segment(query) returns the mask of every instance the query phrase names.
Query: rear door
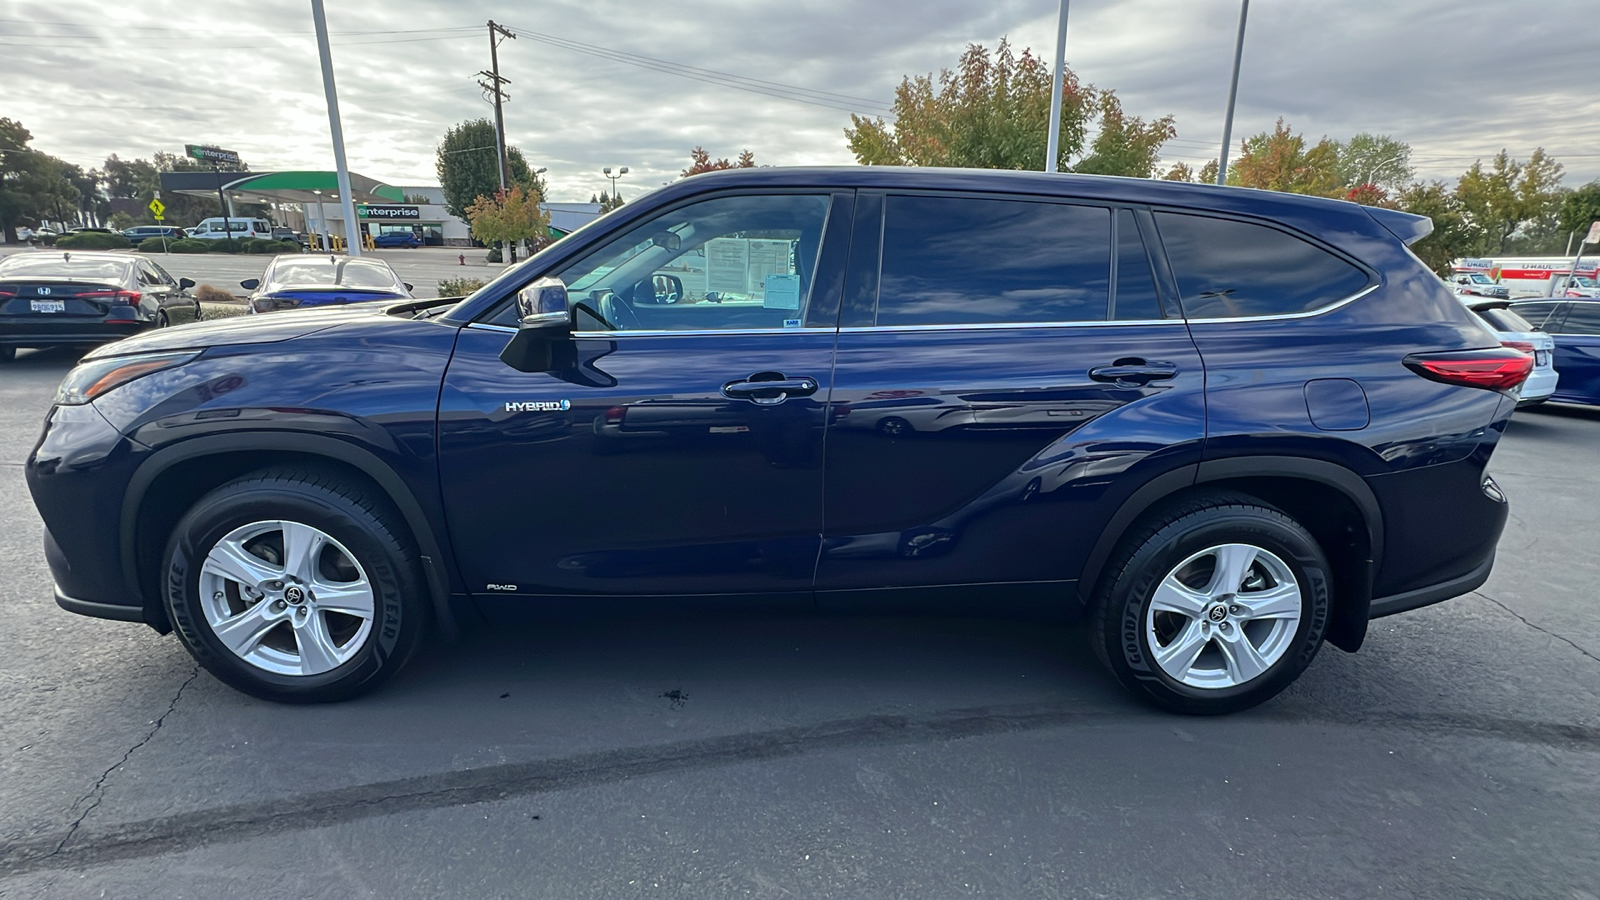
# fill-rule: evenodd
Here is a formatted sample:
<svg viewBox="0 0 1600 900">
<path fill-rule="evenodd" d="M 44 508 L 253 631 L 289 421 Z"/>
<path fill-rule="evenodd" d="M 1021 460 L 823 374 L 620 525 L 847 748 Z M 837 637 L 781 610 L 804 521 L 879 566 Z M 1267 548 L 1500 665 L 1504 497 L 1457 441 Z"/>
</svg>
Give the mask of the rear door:
<svg viewBox="0 0 1600 900">
<path fill-rule="evenodd" d="M 1558 375 L 1557 389 L 1551 399 L 1600 405 L 1600 302 L 1586 301 L 1569 301 L 1558 326 L 1551 327 L 1555 343 L 1555 365 Z"/>
<path fill-rule="evenodd" d="M 520 372 L 500 360 L 513 316 L 464 328 L 445 379 L 440 408 L 441 479 L 457 560 L 472 590 L 480 595 L 561 596 L 721 595 L 742 603 L 752 597 L 811 605 L 812 579 L 821 538 L 823 411 L 831 380 L 840 283 L 850 221 L 850 193 L 737 193 L 687 202 L 646 220 L 559 271 L 578 310 L 579 330 L 557 352 L 552 371 Z"/>
<path fill-rule="evenodd" d="M 818 574 L 819 600 L 826 606 L 925 604 L 930 596 L 883 589 L 976 584 L 985 588 L 945 594 L 958 604 L 995 605 L 1041 593 L 1046 602 L 1062 603 L 1108 517 L 1133 490 L 1153 476 L 1199 459 L 1204 421 L 1201 362 L 1175 305 L 1162 298 L 1147 247 L 1148 214 L 1135 208 L 973 194 L 861 194 L 835 370 L 827 446 L 825 539 Z"/>
</svg>

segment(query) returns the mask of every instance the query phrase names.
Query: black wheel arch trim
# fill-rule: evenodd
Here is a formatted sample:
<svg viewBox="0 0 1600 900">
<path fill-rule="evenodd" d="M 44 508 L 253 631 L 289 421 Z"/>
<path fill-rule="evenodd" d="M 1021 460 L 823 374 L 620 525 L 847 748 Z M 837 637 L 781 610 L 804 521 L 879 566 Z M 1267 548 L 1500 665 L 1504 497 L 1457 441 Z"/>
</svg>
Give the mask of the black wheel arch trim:
<svg viewBox="0 0 1600 900">
<path fill-rule="evenodd" d="M 1383 546 L 1383 515 L 1375 493 L 1360 475 L 1341 465 L 1319 459 L 1283 456 L 1243 456 L 1208 460 L 1171 469 L 1148 480 L 1128 498 L 1106 524 L 1084 564 L 1078 583 L 1078 598 L 1084 609 L 1090 605 L 1109 557 L 1135 521 L 1160 502 L 1184 488 L 1241 477 L 1276 477 L 1305 479 L 1330 486 L 1348 498 L 1361 514 L 1367 531 L 1372 559 L 1357 561 L 1358 569 L 1353 576 L 1354 590 L 1338 600 L 1327 633 L 1328 640 L 1348 652 L 1358 649 L 1364 638 L 1371 605 L 1371 587 Z"/>
<path fill-rule="evenodd" d="M 149 489 L 158 477 L 184 461 L 227 453 L 253 451 L 295 452 L 321 457 L 352 466 L 372 479 L 399 511 L 416 540 L 438 632 L 451 641 L 459 636 L 460 628 L 450 602 L 445 574 L 439 568 L 447 559 L 433 527 L 410 488 L 381 459 L 366 449 L 336 438 L 297 432 L 258 431 L 245 433 L 198 436 L 155 451 L 139 465 L 125 489 L 119 531 L 122 570 L 131 597 L 140 598 L 140 611 L 156 599 L 147 597 L 139 580 L 136 542 L 138 512 Z M 150 621 L 149 617 L 142 616 L 134 621 Z"/>
</svg>

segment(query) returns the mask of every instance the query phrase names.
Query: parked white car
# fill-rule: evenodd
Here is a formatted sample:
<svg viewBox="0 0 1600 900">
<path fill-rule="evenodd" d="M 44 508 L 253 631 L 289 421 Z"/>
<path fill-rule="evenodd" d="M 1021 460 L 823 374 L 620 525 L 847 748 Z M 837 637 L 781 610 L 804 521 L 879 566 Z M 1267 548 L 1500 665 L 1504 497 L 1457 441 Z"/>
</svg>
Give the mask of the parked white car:
<svg viewBox="0 0 1600 900">
<path fill-rule="evenodd" d="M 1559 376 L 1553 365 L 1554 339 L 1511 309 L 1507 300 L 1486 300 L 1461 297 L 1463 303 L 1471 310 L 1494 332 L 1504 345 L 1530 353 L 1535 357 L 1535 368 L 1520 387 L 1518 408 L 1543 403 L 1555 392 Z"/>
</svg>

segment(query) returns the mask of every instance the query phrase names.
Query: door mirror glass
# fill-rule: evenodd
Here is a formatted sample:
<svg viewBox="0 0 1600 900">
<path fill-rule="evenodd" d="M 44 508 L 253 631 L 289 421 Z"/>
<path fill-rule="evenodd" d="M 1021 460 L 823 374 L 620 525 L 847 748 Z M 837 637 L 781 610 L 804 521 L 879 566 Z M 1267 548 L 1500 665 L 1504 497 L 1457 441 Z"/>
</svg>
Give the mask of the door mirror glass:
<svg viewBox="0 0 1600 900">
<path fill-rule="evenodd" d="M 515 299 L 520 327 L 542 329 L 555 327 L 570 328 L 571 315 L 569 309 L 566 285 L 559 279 L 547 277 L 538 280 L 519 291 Z"/>
<path fill-rule="evenodd" d="M 195 286 L 196 282 L 192 279 L 186 277 L 184 278 L 180 278 L 178 282 L 180 289 L 186 290 Z"/>
<path fill-rule="evenodd" d="M 254 290 L 260 286 L 260 279 L 251 278 L 240 282 L 240 286 L 248 290 Z"/>
</svg>

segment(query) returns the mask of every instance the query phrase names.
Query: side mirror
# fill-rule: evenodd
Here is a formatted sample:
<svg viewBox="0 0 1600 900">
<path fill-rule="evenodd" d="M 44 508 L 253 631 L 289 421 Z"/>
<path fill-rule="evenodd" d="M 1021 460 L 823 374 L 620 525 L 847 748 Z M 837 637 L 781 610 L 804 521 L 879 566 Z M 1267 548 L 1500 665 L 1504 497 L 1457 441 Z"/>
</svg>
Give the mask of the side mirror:
<svg viewBox="0 0 1600 900">
<path fill-rule="evenodd" d="M 196 282 L 192 279 L 185 277 L 179 279 L 178 285 L 181 290 L 186 290 L 195 286 Z"/>
<path fill-rule="evenodd" d="M 550 372 L 556 365 L 557 345 L 570 333 L 572 321 L 565 284 L 555 277 L 545 277 L 518 291 L 515 299 L 520 327 L 499 355 L 502 361 L 513 369 L 524 372 Z"/>
<path fill-rule="evenodd" d="M 562 281 L 551 276 L 538 280 L 519 291 L 516 297 L 516 303 L 521 329 L 531 329 L 570 328 L 571 316 L 566 287 Z"/>
<path fill-rule="evenodd" d="M 410 283 L 403 283 L 404 288 L 409 292 L 409 291 L 413 290 L 413 285 Z"/>
<path fill-rule="evenodd" d="M 260 286 L 260 279 L 251 278 L 240 282 L 240 286 L 249 290 L 254 290 Z"/>
</svg>

